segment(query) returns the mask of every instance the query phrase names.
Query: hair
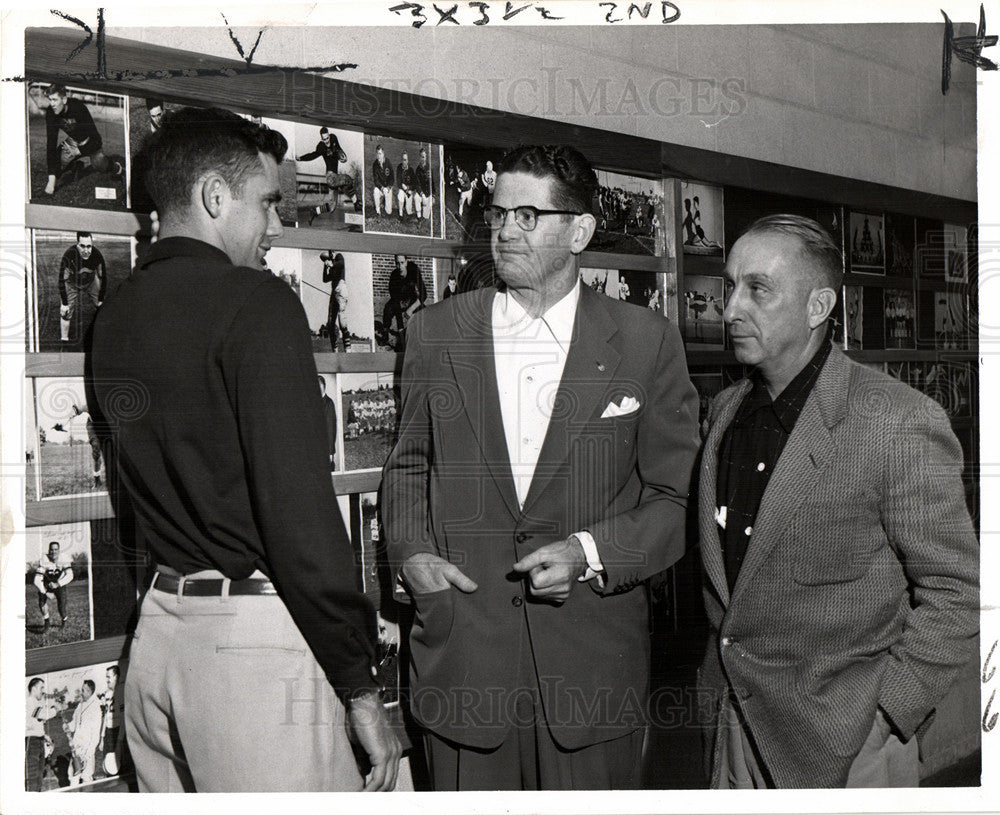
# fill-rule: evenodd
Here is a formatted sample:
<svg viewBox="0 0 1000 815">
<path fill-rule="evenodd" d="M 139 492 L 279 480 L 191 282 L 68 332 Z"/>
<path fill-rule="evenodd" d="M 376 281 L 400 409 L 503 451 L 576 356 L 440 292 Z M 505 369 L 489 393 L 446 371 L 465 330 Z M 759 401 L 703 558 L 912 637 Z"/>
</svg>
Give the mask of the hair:
<svg viewBox="0 0 1000 815">
<path fill-rule="evenodd" d="M 260 170 L 260 154 L 269 155 L 279 163 L 283 160 L 288 144 L 279 132 L 253 123 L 229 111 L 216 108 L 204 109 L 185 107 L 165 114 L 160 127 L 156 132 L 148 135 L 138 158 L 139 165 L 143 168 L 143 179 L 162 219 L 164 215 L 186 211 L 189 207 L 192 188 L 207 172 L 216 171 L 223 177 L 235 195 L 239 196 L 247 179 Z"/>
<path fill-rule="evenodd" d="M 145 101 L 145 105 L 148 111 L 150 111 L 154 108 L 158 107 L 164 110 L 164 104 L 163 100 L 155 98 L 147 98 Z"/>
<path fill-rule="evenodd" d="M 579 151 L 572 147 L 559 145 L 522 145 L 506 153 L 500 163 L 498 174 L 521 172 L 540 178 L 553 180 L 552 200 L 555 208 L 579 211 L 592 214 L 594 200 L 599 188 L 597 176 L 589 162 Z"/>
<path fill-rule="evenodd" d="M 802 216 L 790 214 L 776 214 L 763 217 L 753 222 L 743 235 L 762 234 L 778 234 L 796 238 L 800 244 L 804 255 L 813 262 L 816 275 L 824 285 L 838 291 L 843 278 L 843 257 L 841 251 L 834 242 L 829 233 L 815 220 Z"/>
<path fill-rule="evenodd" d="M 383 147 L 384 146 L 380 143 L 376 145 L 376 152 L 379 151 L 383 151 L 384 153 Z"/>
<path fill-rule="evenodd" d="M 31 692 L 38 686 L 44 684 L 44 680 L 39 677 L 33 677 L 29 682 L 28 687 L 28 691 Z"/>
<path fill-rule="evenodd" d="M 68 97 L 68 91 L 66 86 L 58 84 L 51 84 L 46 88 L 45 93 L 46 96 L 57 95 L 64 97 Z"/>
<path fill-rule="evenodd" d="M 321 136 L 329 133 L 330 132 L 328 127 L 324 126 L 322 126 L 319 131 Z"/>
<path fill-rule="evenodd" d="M 76 236 L 78 241 L 84 238 L 92 238 L 92 234 L 87 231 L 77 231 Z"/>
<path fill-rule="evenodd" d="M 48 547 L 49 548 L 53 547 L 51 546 L 56 546 L 61 548 L 61 545 L 59 541 L 54 540 L 49 542 Z"/>
<path fill-rule="evenodd" d="M 94 681 L 90 679 L 85 679 L 82 683 L 84 687 L 89 687 L 92 693 L 96 691 L 96 685 Z"/>
<path fill-rule="evenodd" d="M 105 671 L 111 671 L 116 677 L 120 677 L 120 673 L 118 665 L 110 665 Z"/>
</svg>

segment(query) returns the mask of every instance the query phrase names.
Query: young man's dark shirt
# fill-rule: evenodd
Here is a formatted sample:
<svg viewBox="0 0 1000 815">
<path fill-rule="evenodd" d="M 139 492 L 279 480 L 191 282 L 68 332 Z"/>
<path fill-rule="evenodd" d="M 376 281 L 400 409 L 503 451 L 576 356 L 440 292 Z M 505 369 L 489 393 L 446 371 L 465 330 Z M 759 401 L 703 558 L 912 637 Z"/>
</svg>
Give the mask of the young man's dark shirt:
<svg viewBox="0 0 1000 815">
<path fill-rule="evenodd" d="M 58 136 L 60 130 L 77 143 L 83 155 L 91 155 L 102 148 L 102 138 L 85 103 L 69 96 L 61 113 L 57 114 L 49 107 L 45 109 L 47 169 L 49 175 L 58 175 L 61 169 L 61 160 Z"/>
</svg>

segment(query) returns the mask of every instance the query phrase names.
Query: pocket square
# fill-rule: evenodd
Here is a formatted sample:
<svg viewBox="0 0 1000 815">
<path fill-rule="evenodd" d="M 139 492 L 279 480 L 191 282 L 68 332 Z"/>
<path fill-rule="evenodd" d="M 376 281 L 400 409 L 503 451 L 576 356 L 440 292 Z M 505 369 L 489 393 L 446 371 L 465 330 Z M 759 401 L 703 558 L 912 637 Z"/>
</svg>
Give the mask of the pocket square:
<svg viewBox="0 0 1000 815">
<path fill-rule="evenodd" d="M 640 407 L 640 403 L 635 398 L 626 396 L 622 400 L 619 406 L 612 402 L 610 402 L 602 414 L 601 418 L 610 418 L 628 415 L 637 411 Z"/>
</svg>

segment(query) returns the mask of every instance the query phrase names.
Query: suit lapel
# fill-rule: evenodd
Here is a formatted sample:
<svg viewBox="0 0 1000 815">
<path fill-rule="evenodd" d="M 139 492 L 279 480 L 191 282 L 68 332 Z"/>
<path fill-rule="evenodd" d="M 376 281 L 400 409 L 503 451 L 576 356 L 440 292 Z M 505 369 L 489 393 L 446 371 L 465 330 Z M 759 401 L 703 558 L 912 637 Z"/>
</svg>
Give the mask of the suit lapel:
<svg viewBox="0 0 1000 815">
<path fill-rule="evenodd" d="M 550 480 L 563 466 L 571 451 L 574 439 L 591 423 L 597 420 L 606 405 L 598 403 L 607 393 L 621 359 L 620 353 L 607 342 L 618 330 L 617 324 L 608 312 L 602 301 L 604 296 L 596 293 L 586 286 L 582 286 L 574 324 L 573 337 L 544 441 L 524 505 L 524 512 L 528 512 L 543 493 Z"/>
<path fill-rule="evenodd" d="M 494 289 L 485 289 L 473 302 L 469 313 L 462 316 L 460 331 L 461 343 L 447 352 L 462 403 L 485 462 L 511 515 L 516 518 L 520 511 L 510 465 L 500 406 L 492 334 L 492 306 L 495 294 Z"/>
<path fill-rule="evenodd" d="M 789 437 L 763 495 L 754 526 L 751 542 L 733 590 L 732 601 L 736 601 L 782 536 L 790 519 L 813 492 L 823 472 L 837 454 L 830 430 L 845 416 L 848 399 L 848 360 L 838 349 L 833 349 Z"/>
<path fill-rule="evenodd" d="M 737 385 L 726 403 L 720 406 L 719 413 L 712 423 L 704 444 L 698 495 L 699 536 L 703 562 L 706 574 L 724 606 L 729 604 L 729 591 L 716 516 L 717 505 L 716 500 L 719 446 L 723 435 L 732 421 L 739 406 L 750 387 L 750 380 L 744 380 Z"/>
</svg>

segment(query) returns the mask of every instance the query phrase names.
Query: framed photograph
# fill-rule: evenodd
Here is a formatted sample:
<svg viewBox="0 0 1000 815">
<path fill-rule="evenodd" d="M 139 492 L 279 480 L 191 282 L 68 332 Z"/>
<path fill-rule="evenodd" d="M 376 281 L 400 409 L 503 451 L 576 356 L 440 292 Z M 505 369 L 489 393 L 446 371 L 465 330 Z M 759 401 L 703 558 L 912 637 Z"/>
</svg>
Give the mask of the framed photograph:
<svg viewBox="0 0 1000 815">
<path fill-rule="evenodd" d="M 916 218 L 915 223 L 916 238 L 915 253 L 915 264 L 918 277 L 924 279 L 943 280 L 946 274 L 947 260 L 947 247 L 955 247 L 955 243 L 949 243 L 946 239 L 944 224 L 940 221 L 924 218 Z"/>
<path fill-rule="evenodd" d="M 29 751 L 25 764 L 26 788 L 46 792 L 84 786 L 118 775 L 124 762 L 124 686 L 117 661 L 57 671 L 26 677 L 26 715 L 39 725 L 51 747 L 45 749 L 40 757 Z"/>
<path fill-rule="evenodd" d="M 293 127 L 294 141 L 290 141 L 289 155 L 295 158 L 297 222 L 301 226 L 313 226 L 342 231 L 361 232 L 364 225 L 361 199 L 364 175 L 363 133 L 319 125 L 296 123 Z"/>
<path fill-rule="evenodd" d="M 320 373 L 318 377 L 319 392 L 325 420 L 327 453 L 331 471 L 343 470 L 343 458 L 340 440 L 340 429 L 343 425 L 341 412 L 342 406 L 336 374 Z"/>
<path fill-rule="evenodd" d="M 724 227 L 723 188 L 682 180 L 680 197 L 682 225 L 682 247 L 684 253 L 723 257 L 724 252 Z"/>
<path fill-rule="evenodd" d="M 82 378 L 39 378 L 35 380 L 35 415 L 37 420 L 39 493 L 41 499 L 104 492 L 105 487 L 103 454 L 86 401 L 84 383 Z"/>
<path fill-rule="evenodd" d="M 434 302 L 436 259 L 415 256 L 374 254 L 372 258 L 372 292 L 375 320 L 374 324 L 375 350 L 401 352 L 405 346 L 405 330 L 409 320 L 417 311 Z"/>
<path fill-rule="evenodd" d="M 945 270 L 944 277 L 946 282 L 959 283 L 968 283 L 968 229 L 964 225 L 952 223 L 944 223 L 944 230 Z"/>
<path fill-rule="evenodd" d="M 847 254 L 850 272 L 857 273 L 885 275 L 885 242 L 884 215 L 875 213 L 851 211 L 849 219 L 849 242 Z"/>
<path fill-rule="evenodd" d="M 302 281 L 302 260 L 303 250 L 284 247 L 271 247 L 263 259 L 263 268 L 282 280 L 294 291 L 297 297 L 301 297 Z"/>
<path fill-rule="evenodd" d="M 485 148 L 457 145 L 444 145 L 445 182 L 444 198 L 445 236 L 450 240 L 489 243 L 490 231 L 483 218 L 483 208 L 491 202 L 497 176 L 496 170 L 505 151 L 499 148 Z M 372 174 L 378 172 L 373 165 Z"/>
<path fill-rule="evenodd" d="M 372 296 L 372 256 L 364 253 L 339 252 L 333 247 L 323 250 L 301 250 L 302 266 L 301 289 L 302 301 L 313 338 L 314 352 L 369 352 L 373 350 L 374 314 Z"/>
<path fill-rule="evenodd" d="M 885 213 L 885 262 L 886 274 L 891 276 L 912 277 L 914 270 L 914 259 L 916 235 L 915 220 L 912 216 L 906 216 L 893 213 Z"/>
<path fill-rule="evenodd" d="M 968 296 L 965 292 L 952 290 L 937 289 L 918 291 L 918 315 L 917 319 L 918 337 L 920 346 L 947 350 L 967 348 L 970 327 L 969 318 Z"/>
<path fill-rule="evenodd" d="M 621 174 L 604 170 L 597 170 L 598 183 L 597 210 L 594 214 L 598 221 L 595 233 L 588 246 L 588 250 L 614 253 L 662 256 L 665 252 L 667 227 L 665 223 L 663 185 L 662 179 L 651 179 Z"/>
<path fill-rule="evenodd" d="M 685 275 L 684 280 L 684 301 L 685 307 L 684 330 L 685 341 L 694 348 L 705 350 L 722 350 L 724 346 L 724 333 L 723 312 L 725 307 L 723 278 L 704 275 Z"/>
<path fill-rule="evenodd" d="M 863 309 L 862 286 L 845 285 L 843 289 L 844 333 L 844 344 L 845 350 L 860 350 L 864 347 L 863 342 Z"/>
<path fill-rule="evenodd" d="M 89 522 L 27 528 L 25 533 L 26 559 L 25 648 L 30 649 L 94 639 L 91 557 L 91 532 Z"/>
<path fill-rule="evenodd" d="M 460 264 L 443 259 L 437 258 L 434 264 L 434 298 L 435 302 L 448 299 L 452 296 L 459 293 L 458 280 L 460 269 Z"/>
<path fill-rule="evenodd" d="M 344 471 L 371 471 L 381 469 L 392 447 L 394 441 L 399 402 L 399 397 L 392 373 L 345 373 L 339 375 L 343 437 Z"/>
<path fill-rule="evenodd" d="M 620 270 L 589 268 L 581 268 L 579 272 L 583 283 L 596 291 L 614 299 L 635 304 L 665 316 L 665 275 L 659 272 L 640 270 Z"/>
<path fill-rule="evenodd" d="M 392 137 L 364 134 L 364 166 L 372 171 L 365 176 L 364 199 L 364 228 L 365 232 L 412 235 L 434 238 L 444 238 L 442 145 L 425 142 L 403 140 Z M 384 169 L 387 164 L 392 167 L 392 187 L 389 186 L 389 176 Z M 379 159 L 380 148 L 383 160 Z"/>
<path fill-rule="evenodd" d="M 29 188 L 28 197 L 31 203 L 104 210 L 126 210 L 128 205 L 128 183 L 126 121 L 126 96 L 45 83 L 29 83 L 27 87 L 28 171 Z"/>
<path fill-rule="evenodd" d="M 35 311 L 27 341 L 28 351 L 82 351 L 84 342 L 99 306 L 132 273 L 132 241 L 130 237 L 81 231 L 77 232 L 31 229 L 32 237 L 30 288 Z"/>
<path fill-rule="evenodd" d="M 915 348 L 915 312 L 914 297 L 912 289 L 884 289 L 885 349 L 910 349 Z"/>
</svg>

